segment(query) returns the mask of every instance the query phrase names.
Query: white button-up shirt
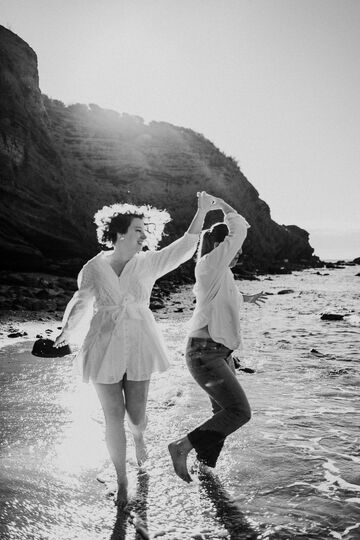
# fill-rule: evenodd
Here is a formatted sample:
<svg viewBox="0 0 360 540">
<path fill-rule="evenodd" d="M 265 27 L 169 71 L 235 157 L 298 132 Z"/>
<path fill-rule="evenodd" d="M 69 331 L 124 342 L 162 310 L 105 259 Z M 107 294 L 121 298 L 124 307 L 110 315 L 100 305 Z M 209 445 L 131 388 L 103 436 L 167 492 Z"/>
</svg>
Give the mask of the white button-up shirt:
<svg viewBox="0 0 360 540">
<path fill-rule="evenodd" d="M 192 317 L 189 323 L 189 335 L 202 328 L 207 327 L 211 338 L 216 342 L 221 343 L 233 351 L 241 345 L 241 337 L 239 312 L 243 299 L 236 285 L 233 274 L 228 266 L 242 246 L 247 234 L 247 230 L 250 226 L 244 218 L 234 211 L 225 215 L 224 221 L 228 226 L 229 234 L 220 244 L 209 253 L 203 256 L 196 265 L 195 271 L 196 283 L 194 289 L 196 297 L 196 306 Z"/>
</svg>

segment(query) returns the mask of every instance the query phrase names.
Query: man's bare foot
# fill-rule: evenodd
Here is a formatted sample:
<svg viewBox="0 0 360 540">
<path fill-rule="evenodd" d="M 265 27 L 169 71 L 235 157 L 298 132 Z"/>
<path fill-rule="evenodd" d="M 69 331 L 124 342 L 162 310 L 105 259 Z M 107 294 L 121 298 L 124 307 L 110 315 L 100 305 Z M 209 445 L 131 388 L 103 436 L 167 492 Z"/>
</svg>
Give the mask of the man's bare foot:
<svg viewBox="0 0 360 540">
<path fill-rule="evenodd" d="M 192 479 L 188 472 L 187 467 L 187 456 L 191 448 L 187 448 L 182 439 L 181 441 L 174 442 L 169 444 L 168 448 L 173 464 L 175 472 L 181 479 L 188 483 L 192 482 Z"/>
<path fill-rule="evenodd" d="M 142 435 L 139 437 L 134 437 L 135 449 L 136 456 L 137 462 L 139 467 L 142 467 L 147 459 L 148 459 L 148 454 L 145 442 L 143 437 Z"/>
</svg>

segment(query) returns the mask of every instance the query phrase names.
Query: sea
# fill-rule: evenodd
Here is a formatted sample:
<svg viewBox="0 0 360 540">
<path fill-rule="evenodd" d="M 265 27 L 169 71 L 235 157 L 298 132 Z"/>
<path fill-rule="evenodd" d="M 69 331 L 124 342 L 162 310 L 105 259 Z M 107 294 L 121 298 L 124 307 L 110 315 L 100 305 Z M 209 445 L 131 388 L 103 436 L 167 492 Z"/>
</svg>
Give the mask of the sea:
<svg viewBox="0 0 360 540">
<path fill-rule="evenodd" d="M 126 511 L 117 509 L 113 502 L 114 475 L 104 443 L 104 421 L 93 388 L 77 380 L 73 373 L 71 357 L 48 359 L 32 357 L 31 348 L 35 336 L 14 340 L 0 349 L 1 407 L 0 446 L 1 468 L 0 499 L 0 536 L 2 540 L 95 540 L 112 539 L 215 540 L 219 539 L 296 540 L 360 540 L 360 266 L 346 266 L 338 269 L 311 269 L 286 275 L 261 276 L 258 281 L 237 281 L 239 289 L 246 295 L 261 291 L 268 293 L 266 303 L 260 307 L 246 303 L 241 314 L 243 349 L 234 353 L 241 364 L 237 376 L 247 395 L 252 408 L 252 420 L 227 439 L 216 469 L 202 469 L 191 454 L 188 463 L 194 481 L 189 486 L 174 474 L 167 450 L 168 442 L 184 435 L 210 415 L 209 399 L 191 378 L 184 363 L 184 348 L 187 324 L 193 308 L 192 286 L 185 286 L 174 294 L 164 310 L 157 312 L 156 318 L 168 345 L 171 367 L 166 373 L 155 375 L 150 386 L 148 409 L 149 421 L 146 435 L 150 460 L 145 468 L 137 469 L 130 434 L 127 455 L 131 501 Z M 322 320 L 323 312 L 343 315 L 340 320 Z"/>
</svg>

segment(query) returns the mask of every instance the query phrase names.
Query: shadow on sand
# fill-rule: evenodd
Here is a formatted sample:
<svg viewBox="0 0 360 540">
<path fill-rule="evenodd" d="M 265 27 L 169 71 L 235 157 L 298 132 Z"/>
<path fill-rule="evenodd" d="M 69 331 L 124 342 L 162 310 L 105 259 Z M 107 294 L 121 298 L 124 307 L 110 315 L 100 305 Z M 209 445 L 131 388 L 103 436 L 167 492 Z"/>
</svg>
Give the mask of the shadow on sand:
<svg viewBox="0 0 360 540">
<path fill-rule="evenodd" d="M 129 503 L 125 509 L 119 508 L 117 512 L 116 520 L 109 540 L 125 540 L 128 526 L 134 527 L 136 532 L 135 540 L 148 540 L 150 537 L 147 528 L 147 501 L 149 485 L 149 476 L 146 472 L 139 470 L 137 477 L 137 488 L 136 495 L 133 500 Z"/>
<path fill-rule="evenodd" d="M 227 530 L 229 534 L 228 538 L 231 540 L 254 540 L 258 539 L 258 533 L 251 525 L 246 518 L 245 514 L 241 512 L 238 505 L 225 490 L 220 481 L 211 471 L 204 467 L 200 467 L 198 475 L 201 488 L 201 495 L 204 495 L 210 499 L 216 511 L 216 516 L 222 524 Z"/>
</svg>

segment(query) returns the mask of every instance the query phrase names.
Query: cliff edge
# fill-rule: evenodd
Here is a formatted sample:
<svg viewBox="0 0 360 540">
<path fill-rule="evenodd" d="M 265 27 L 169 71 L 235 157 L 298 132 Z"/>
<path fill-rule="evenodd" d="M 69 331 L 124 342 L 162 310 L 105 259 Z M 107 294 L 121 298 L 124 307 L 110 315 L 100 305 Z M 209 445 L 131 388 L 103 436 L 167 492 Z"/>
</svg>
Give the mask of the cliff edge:
<svg viewBox="0 0 360 540">
<path fill-rule="evenodd" d="M 229 201 L 252 224 L 244 246 L 243 267 L 248 270 L 273 271 L 286 267 L 302 267 L 316 265 L 318 258 L 313 256 L 308 233 L 298 227 L 280 225 L 271 220 L 270 210 L 232 158 L 226 156 L 202 135 L 191 130 L 161 122 L 146 123 L 139 117 L 104 109 L 94 104 L 78 104 L 67 106 L 40 93 L 36 54 L 21 38 L 0 25 L 0 191 L 0 246 L 3 256 L 0 264 L 2 268 L 34 270 L 68 266 L 76 270 L 83 261 L 98 251 L 92 217 L 98 207 L 118 201 L 150 204 L 168 209 L 173 218 L 167 229 L 164 245 L 184 232 L 190 222 L 196 206 L 195 193 L 200 190 L 205 190 Z M 221 214 L 213 212 L 212 222 L 221 219 Z"/>
</svg>

